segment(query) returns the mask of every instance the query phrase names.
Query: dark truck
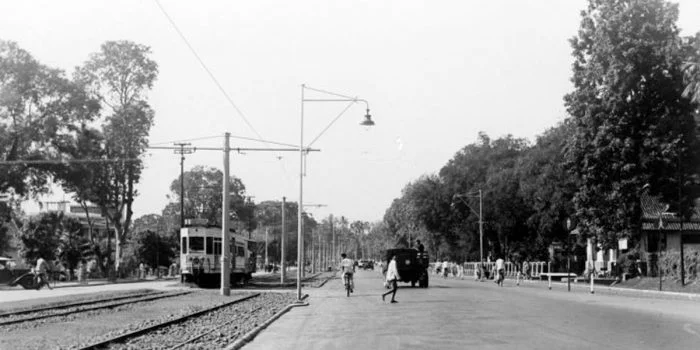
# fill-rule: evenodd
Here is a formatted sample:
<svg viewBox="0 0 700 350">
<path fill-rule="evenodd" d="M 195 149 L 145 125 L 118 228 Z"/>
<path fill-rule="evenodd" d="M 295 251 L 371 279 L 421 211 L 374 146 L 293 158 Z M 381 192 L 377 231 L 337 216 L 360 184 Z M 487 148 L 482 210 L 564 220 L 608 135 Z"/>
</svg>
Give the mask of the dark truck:
<svg viewBox="0 0 700 350">
<path fill-rule="evenodd" d="M 416 283 L 422 288 L 428 288 L 428 270 L 429 262 L 427 252 L 419 253 L 416 249 L 406 248 L 387 249 L 384 257 L 385 262 L 383 274 L 386 275 L 386 271 L 391 260 L 392 256 L 396 256 L 396 262 L 397 268 L 400 278 L 399 282 L 410 282 L 412 287 L 415 287 Z"/>
</svg>

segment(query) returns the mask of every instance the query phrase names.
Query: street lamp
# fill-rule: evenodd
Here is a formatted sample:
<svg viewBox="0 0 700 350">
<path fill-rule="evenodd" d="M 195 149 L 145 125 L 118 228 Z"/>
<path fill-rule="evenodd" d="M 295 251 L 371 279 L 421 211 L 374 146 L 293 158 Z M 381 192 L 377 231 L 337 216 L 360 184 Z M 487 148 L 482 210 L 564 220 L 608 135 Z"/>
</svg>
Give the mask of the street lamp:
<svg viewBox="0 0 700 350">
<path fill-rule="evenodd" d="M 474 214 L 478 216 L 479 220 L 480 247 L 480 269 L 483 268 L 483 209 L 482 211 L 483 203 L 482 191 L 481 189 L 477 192 L 461 194 L 455 194 L 453 197 L 453 205 L 455 199 L 460 199 Z M 477 213 L 469 204 L 465 199 L 471 197 L 477 197 L 478 195 L 479 201 L 479 212 Z M 483 280 L 483 270 L 480 273 L 480 279 Z"/>
<path fill-rule="evenodd" d="M 351 107 L 354 103 L 363 102 L 366 107 L 365 119 L 359 124 L 368 127 L 373 126 L 374 122 L 372 121 L 368 102 L 365 100 L 319 89 L 311 88 L 302 83 L 301 88 L 301 108 L 300 127 L 299 160 L 300 164 L 299 173 L 299 192 L 298 217 L 297 266 L 297 297 L 300 302 L 302 297 L 301 290 L 301 283 L 303 263 L 302 259 L 303 257 L 303 187 L 304 165 L 304 154 L 309 151 L 309 147 L 342 116 L 345 111 Z M 305 147 L 304 144 L 304 102 L 347 102 L 348 104 L 344 110 L 339 114 Z M 304 94 L 308 90 L 327 95 L 334 97 L 332 98 L 307 99 Z"/>
</svg>

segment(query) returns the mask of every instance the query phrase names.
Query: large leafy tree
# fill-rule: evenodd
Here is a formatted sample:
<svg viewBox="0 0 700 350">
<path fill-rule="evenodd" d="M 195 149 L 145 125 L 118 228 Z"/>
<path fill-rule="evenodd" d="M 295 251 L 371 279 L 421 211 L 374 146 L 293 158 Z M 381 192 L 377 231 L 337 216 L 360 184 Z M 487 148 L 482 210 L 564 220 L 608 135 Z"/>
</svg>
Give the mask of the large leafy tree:
<svg viewBox="0 0 700 350">
<path fill-rule="evenodd" d="M 534 145 L 525 152 L 519 162 L 518 169 L 520 181 L 520 196 L 529 210 L 530 215 L 526 220 L 527 232 L 525 237 L 527 244 L 520 245 L 521 256 L 542 259 L 547 258 L 547 247 L 553 240 L 567 241 L 565 222 L 574 212 L 572 199 L 577 187 L 577 178 L 571 175 L 565 168 L 564 155 L 563 149 L 572 132 L 571 123 L 566 121 L 546 131 L 538 137 Z"/>
<path fill-rule="evenodd" d="M 45 163 L 37 162 L 63 158 L 52 141 L 73 130 L 77 126 L 92 119 L 99 107 L 94 99 L 89 98 L 82 86 L 65 78 L 63 71 L 45 66 L 32 57 L 31 54 L 19 47 L 16 43 L 0 40 L 0 160 L 5 163 L 0 165 L 0 192 L 11 190 L 20 195 L 45 190 L 48 183 L 50 174 Z M 24 164 L 20 161 L 31 161 Z"/>
<path fill-rule="evenodd" d="M 688 50 L 682 67 L 686 85 L 682 95 L 685 97 L 691 98 L 693 102 L 700 104 L 700 32 L 693 37 L 686 38 Z"/>
<path fill-rule="evenodd" d="M 88 201 L 98 205 L 116 232 L 116 268 L 119 268 L 122 246 L 129 234 L 132 222 L 132 205 L 137 193 L 134 186 L 139 181 L 143 167 L 140 157 L 144 154 L 150 129 L 153 124 L 154 113 L 147 101 L 146 92 L 151 89 L 157 77 L 158 70 L 156 62 L 149 57 L 151 52 L 149 47 L 127 41 L 108 41 L 102 45 L 99 52 L 92 54 L 87 62 L 76 70 L 75 79 L 88 89 L 89 93 L 100 101 L 103 106 L 101 129 L 94 139 L 99 139 L 98 146 L 91 149 L 90 157 L 103 159 L 105 163 L 89 168 L 91 179 L 88 190 L 82 190 L 76 193 L 77 201 Z M 71 181 L 73 188 L 84 188 L 84 184 L 79 181 Z"/>
<path fill-rule="evenodd" d="M 681 186 L 683 206 L 688 211 L 692 199 L 698 196 L 698 147 L 691 101 L 681 96 L 684 88 L 681 66 L 683 47 L 675 24 L 678 16 L 678 6 L 663 0 L 589 0 L 588 8 L 583 13 L 578 36 L 571 40 L 574 58 L 573 75 L 574 91 L 565 97 L 565 102 L 572 119 L 574 134 L 567 146 L 569 167 L 580 179 L 580 186 L 574 197 L 575 208 L 580 230 L 588 237 L 596 237 L 603 247 L 612 247 L 620 237 L 636 237 L 640 229 L 640 191 L 645 184 L 668 203 L 677 203 L 678 190 Z"/>
<path fill-rule="evenodd" d="M 77 220 L 67 217 L 61 212 L 50 212 L 42 214 L 35 218 L 31 219 L 22 226 L 22 230 L 20 238 L 22 243 L 20 254 L 25 261 L 29 263 L 35 262 L 39 257 L 43 257 L 46 261 L 52 261 L 58 259 L 70 266 L 75 266 L 81 254 L 80 247 L 84 242 L 84 238 L 81 233 L 81 225 Z"/>
<path fill-rule="evenodd" d="M 195 166 L 193 169 L 184 173 L 185 194 L 184 207 L 185 217 L 190 217 L 207 219 L 210 224 L 220 224 L 223 186 L 223 174 L 221 170 L 215 168 L 203 166 Z M 247 194 L 245 186 L 239 178 L 231 175 L 229 188 L 231 195 L 229 201 L 229 207 L 240 227 L 250 232 L 257 227 L 255 211 L 255 205 Z M 170 188 L 173 198 L 177 198 L 178 217 L 179 217 L 180 189 L 180 177 L 172 181 Z"/>
</svg>

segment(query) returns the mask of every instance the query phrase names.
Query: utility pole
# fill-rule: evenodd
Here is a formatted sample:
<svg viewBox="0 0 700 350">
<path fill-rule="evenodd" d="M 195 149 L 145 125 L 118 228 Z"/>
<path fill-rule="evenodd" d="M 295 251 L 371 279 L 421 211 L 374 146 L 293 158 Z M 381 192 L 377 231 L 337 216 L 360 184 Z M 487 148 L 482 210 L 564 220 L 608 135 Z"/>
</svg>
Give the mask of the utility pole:
<svg viewBox="0 0 700 350">
<path fill-rule="evenodd" d="M 221 265 L 222 269 L 221 278 L 221 287 L 220 294 L 224 296 L 230 296 L 230 266 L 229 262 L 230 258 L 229 227 L 229 198 L 230 194 L 229 183 L 229 163 L 230 145 L 229 143 L 230 133 L 226 132 L 225 134 L 224 149 L 224 157 L 223 182 L 222 205 L 222 246 Z"/>
<path fill-rule="evenodd" d="M 181 154 L 181 159 L 180 163 L 181 167 L 180 186 L 180 212 L 181 218 L 180 222 L 181 224 L 181 228 L 184 227 L 185 222 L 184 213 L 184 166 L 185 154 L 192 154 L 195 150 L 194 148 L 186 147 L 192 145 L 189 143 L 174 143 L 175 146 L 179 146 L 181 148 L 173 150 L 175 154 Z"/>
<path fill-rule="evenodd" d="M 680 257 L 681 286 L 684 287 L 685 285 L 684 247 L 683 232 L 683 214 L 682 191 L 682 187 L 683 175 L 681 171 L 680 153 L 677 158 L 678 170 L 678 203 L 679 207 L 678 209 L 679 219 Z"/>
<path fill-rule="evenodd" d="M 281 279 L 280 283 L 285 283 L 286 267 L 285 255 L 286 227 L 285 215 L 286 209 L 286 197 L 282 197 L 282 206 L 281 210 L 282 214 L 281 242 L 281 247 L 280 260 L 281 258 L 280 267 L 280 273 Z"/>
<path fill-rule="evenodd" d="M 333 218 L 333 214 L 330 214 L 330 227 L 332 240 L 331 243 L 331 252 L 330 261 L 332 266 L 335 266 L 336 248 L 335 241 L 334 223 Z"/>
<path fill-rule="evenodd" d="M 269 228 L 266 228 L 265 233 L 265 267 L 266 269 L 269 264 L 268 255 L 268 242 Z"/>
</svg>

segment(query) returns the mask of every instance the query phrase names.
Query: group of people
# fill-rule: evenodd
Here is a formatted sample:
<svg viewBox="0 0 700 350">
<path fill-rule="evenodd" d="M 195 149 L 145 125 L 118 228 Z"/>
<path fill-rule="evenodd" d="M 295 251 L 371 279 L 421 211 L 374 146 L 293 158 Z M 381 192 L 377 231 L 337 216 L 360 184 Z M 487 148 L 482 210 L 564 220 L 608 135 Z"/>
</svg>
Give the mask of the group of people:
<svg viewBox="0 0 700 350">
<path fill-rule="evenodd" d="M 436 262 L 434 266 L 434 274 L 446 278 L 450 275 L 456 278 L 464 279 L 464 269 L 463 265 L 450 261 L 446 260 L 442 262 Z"/>
</svg>

